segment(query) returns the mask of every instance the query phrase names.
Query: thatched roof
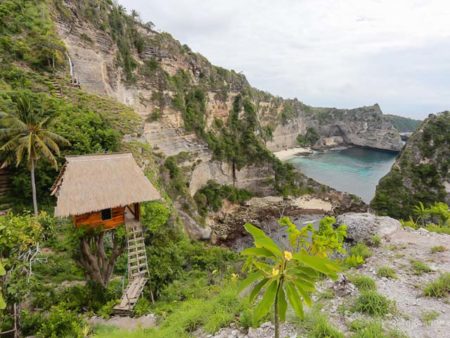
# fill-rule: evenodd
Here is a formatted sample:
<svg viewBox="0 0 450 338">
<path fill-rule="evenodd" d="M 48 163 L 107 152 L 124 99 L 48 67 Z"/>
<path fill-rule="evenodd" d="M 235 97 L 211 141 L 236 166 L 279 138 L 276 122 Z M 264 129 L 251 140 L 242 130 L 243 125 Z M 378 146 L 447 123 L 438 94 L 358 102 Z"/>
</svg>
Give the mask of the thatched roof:
<svg viewBox="0 0 450 338">
<path fill-rule="evenodd" d="M 52 195 L 57 196 L 57 204 L 55 210 L 55 216 L 61 217 L 78 215 L 103 209 L 124 206 L 134 203 L 159 199 L 162 197 L 145 176 L 130 153 L 123 154 L 92 155 L 84 156 L 72 156 L 66 158 L 66 163 L 52 188 Z"/>
</svg>

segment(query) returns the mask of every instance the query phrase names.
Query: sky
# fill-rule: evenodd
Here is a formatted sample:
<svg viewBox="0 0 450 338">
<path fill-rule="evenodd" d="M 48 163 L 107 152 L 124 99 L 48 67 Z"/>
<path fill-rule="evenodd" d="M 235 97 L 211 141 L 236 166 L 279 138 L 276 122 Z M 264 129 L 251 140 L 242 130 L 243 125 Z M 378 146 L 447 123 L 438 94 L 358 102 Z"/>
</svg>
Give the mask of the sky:
<svg viewBox="0 0 450 338">
<path fill-rule="evenodd" d="M 214 64 L 243 73 L 254 87 L 287 98 L 296 98 L 309 105 L 325 107 L 350 108 L 378 103 L 384 112 L 421 119 L 429 114 L 450 109 L 450 1 L 446 0 L 219 0 L 119 0 L 120 4 L 129 9 L 136 9 L 144 22 L 152 21 L 158 30 L 168 32 L 182 43 L 205 56 Z"/>
</svg>

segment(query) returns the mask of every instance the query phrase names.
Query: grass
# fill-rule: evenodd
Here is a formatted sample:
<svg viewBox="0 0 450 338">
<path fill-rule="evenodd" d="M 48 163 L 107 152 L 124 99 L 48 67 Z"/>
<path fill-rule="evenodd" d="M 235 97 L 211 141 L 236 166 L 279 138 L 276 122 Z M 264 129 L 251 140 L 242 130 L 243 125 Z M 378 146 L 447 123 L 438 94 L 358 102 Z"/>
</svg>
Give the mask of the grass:
<svg viewBox="0 0 450 338">
<path fill-rule="evenodd" d="M 392 279 L 396 279 L 397 277 L 397 275 L 394 269 L 390 267 L 386 266 L 382 266 L 378 268 L 377 272 L 377 276 L 381 278 L 382 277 L 384 277 Z"/>
<path fill-rule="evenodd" d="M 94 337 L 101 338 L 111 337 L 130 338 L 148 337 L 159 338 L 174 337 L 181 338 L 190 337 L 190 333 L 200 328 L 209 333 L 214 333 L 223 327 L 227 326 L 236 319 L 245 308 L 244 304 L 240 302 L 237 294 L 235 285 L 217 286 L 216 289 L 204 298 L 191 299 L 177 304 L 172 308 L 172 312 L 168 314 L 157 328 L 138 330 L 131 333 L 119 330 L 105 333 L 101 330 L 95 333 Z"/>
<path fill-rule="evenodd" d="M 426 226 L 425 229 L 431 232 L 435 232 L 437 233 L 450 235 L 450 227 L 448 226 L 442 226 L 434 224 L 430 224 Z"/>
<path fill-rule="evenodd" d="M 307 338 L 344 338 L 344 334 L 342 333 L 331 324 L 324 315 L 317 311 L 313 311 L 308 313 L 305 319 L 304 324 L 308 332 Z"/>
<path fill-rule="evenodd" d="M 360 319 L 353 321 L 350 325 L 350 329 L 356 333 L 351 338 L 395 338 L 406 337 L 406 335 L 401 332 L 397 330 L 384 330 L 381 322 L 377 321 L 368 321 Z"/>
<path fill-rule="evenodd" d="M 418 260 L 410 260 L 412 270 L 415 275 L 423 275 L 421 274 L 432 272 L 432 269 L 427 265 L 423 262 Z"/>
<path fill-rule="evenodd" d="M 369 241 L 369 244 L 374 247 L 379 247 L 381 244 L 381 237 L 378 235 L 373 235 Z"/>
<path fill-rule="evenodd" d="M 439 245 L 441 246 L 434 246 L 431 248 L 431 252 L 432 254 L 436 253 L 445 252 L 447 250 L 445 246 Z"/>
<path fill-rule="evenodd" d="M 424 295 L 429 297 L 442 298 L 447 296 L 450 292 L 450 273 L 445 273 L 443 274 L 433 281 L 427 284 L 424 289 Z"/>
<path fill-rule="evenodd" d="M 333 299 L 335 297 L 335 293 L 333 289 L 327 289 L 322 292 L 318 294 L 318 300 L 327 299 Z"/>
<path fill-rule="evenodd" d="M 429 325 L 431 324 L 431 322 L 439 317 L 439 312 L 438 312 L 434 310 L 429 310 L 431 311 L 426 311 L 422 312 L 421 316 L 421 320 L 424 324 Z"/>
<path fill-rule="evenodd" d="M 357 298 L 353 307 L 353 310 L 359 312 L 374 316 L 382 317 L 391 312 L 393 305 L 391 301 L 384 296 L 373 290 L 372 290 L 362 292 L 358 298 Z"/>
<path fill-rule="evenodd" d="M 363 258 L 364 260 L 372 256 L 373 253 L 372 252 L 370 248 L 366 245 L 362 243 L 358 243 L 350 249 L 350 255 L 355 256 L 359 256 Z"/>
<path fill-rule="evenodd" d="M 376 289 L 376 285 L 374 280 L 370 277 L 365 275 L 352 275 L 354 276 L 349 276 L 349 280 L 361 291 L 375 290 Z"/>
</svg>

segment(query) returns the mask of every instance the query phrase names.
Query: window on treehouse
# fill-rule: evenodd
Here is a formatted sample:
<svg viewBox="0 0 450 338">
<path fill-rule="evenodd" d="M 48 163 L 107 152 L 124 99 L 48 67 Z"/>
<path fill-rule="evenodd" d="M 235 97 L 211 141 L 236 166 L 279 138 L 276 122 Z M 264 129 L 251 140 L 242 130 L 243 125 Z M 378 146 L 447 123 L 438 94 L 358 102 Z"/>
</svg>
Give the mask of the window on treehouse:
<svg viewBox="0 0 450 338">
<path fill-rule="evenodd" d="M 112 219 L 112 209 L 110 208 L 108 209 L 103 209 L 101 212 L 102 221 L 103 220 L 108 220 Z"/>
</svg>

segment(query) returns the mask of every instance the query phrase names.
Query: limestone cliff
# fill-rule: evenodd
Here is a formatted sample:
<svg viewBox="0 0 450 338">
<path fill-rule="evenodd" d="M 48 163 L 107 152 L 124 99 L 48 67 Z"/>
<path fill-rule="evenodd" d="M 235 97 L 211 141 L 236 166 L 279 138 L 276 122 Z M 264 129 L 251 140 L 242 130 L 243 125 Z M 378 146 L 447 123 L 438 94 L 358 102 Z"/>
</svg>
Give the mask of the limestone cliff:
<svg viewBox="0 0 450 338">
<path fill-rule="evenodd" d="M 229 120 L 237 96 L 247 97 L 255 108 L 256 120 L 255 134 L 272 151 L 296 146 L 296 138 L 310 127 L 318 131 L 320 138 L 315 147 L 351 145 L 398 151 L 402 148 L 399 134 L 383 116 L 378 105 L 348 110 L 329 108 L 312 108 L 297 100 L 284 100 L 251 87 L 243 75 L 213 65 L 201 55 L 192 52 L 186 45 L 182 45 L 168 34 L 155 31 L 151 25 L 142 24 L 137 18 L 126 15 L 124 9 L 107 1 L 56 1 L 55 22 L 60 36 L 66 45 L 75 80 L 84 89 L 91 92 L 112 97 L 132 107 L 144 120 L 141 136 L 164 156 L 172 156 L 186 151 L 196 159 L 192 174 L 191 194 L 209 179 L 214 179 L 224 183 L 235 181 L 242 187 L 255 186 L 272 175 L 272 171 L 251 169 L 236 175 L 230 166 L 217 161 L 208 142 L 208 136 Z M 250 174 L 256 172 L 260 175 L 252 178 Z"/>
<path fill-rule="evenodd" d="M 450 203 L 450 112 L 445 112 L 429 116 L 411 136 L 388 174 L 382 178 L 377 188 L 375 197 L 370 205 L 381 214 L 399 218 L 408 218 L 412 213 L 412 209 L 420 202 L 427 206 L 435 202 L 443 202 Z"/>
<path fill-rule="evenodd" d="M 352 145 L 392 151 L 400 151 L 402 147 L 401 139 L 398 132 L 387 119 L 385 119 L 378 104 L 371 106 L 347 110 L 331 108 L 297 108 L 296 115 L 293 119 L 284 124 L 280 123 L 275 129 L 273 133 L 273 140 L 267 144 L 270 149 L 275 151 L 286 148 L 291 148 L 297 146 L 297 135 L 306 133 L 307 128 L 313 128 L 318 131 L 320 138 L 314 146 L 318 148 L 342 146 Z"/>
</svg>

